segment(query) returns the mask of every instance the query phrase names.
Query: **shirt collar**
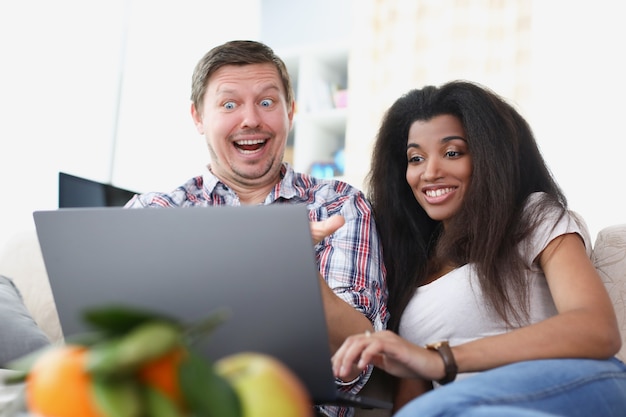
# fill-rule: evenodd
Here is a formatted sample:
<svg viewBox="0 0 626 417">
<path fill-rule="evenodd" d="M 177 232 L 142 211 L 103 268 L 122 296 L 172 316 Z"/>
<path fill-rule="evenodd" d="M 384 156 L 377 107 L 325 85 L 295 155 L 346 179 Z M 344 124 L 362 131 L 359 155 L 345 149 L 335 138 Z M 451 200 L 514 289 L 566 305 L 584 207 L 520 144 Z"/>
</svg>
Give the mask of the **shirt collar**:
<svg viewBox="0 0 626 417">
<path fill-rule="evenodd" d="M 287 200 L 298 196 L 297 189 L 295 185 L 296 181 L 296 174 L 295 172 L 289 163 L 283 162 L 281 168 L 281 180 L 275 186 L 266 199 L 265 203 L 267 204 L 271 203 L 280 198 Z M 208 196 L 216 193 L 222 194 L 227 193 L 235 194 L 232 190 L 211 172 L 211 167 L 209 163 L 205 168 L 203 175 L 203 187 L 204 191 Z"/>
</svg>

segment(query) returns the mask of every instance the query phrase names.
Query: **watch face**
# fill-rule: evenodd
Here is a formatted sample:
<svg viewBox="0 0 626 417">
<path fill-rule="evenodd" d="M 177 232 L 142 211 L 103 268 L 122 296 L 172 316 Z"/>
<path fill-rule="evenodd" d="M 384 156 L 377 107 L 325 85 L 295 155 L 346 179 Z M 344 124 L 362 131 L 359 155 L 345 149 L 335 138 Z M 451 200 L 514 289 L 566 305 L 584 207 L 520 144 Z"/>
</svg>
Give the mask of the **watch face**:
<svg viewBox="0 0 626 417">
<path fill-rule="evenodd" d="M 448 343 L 447 341 L 440 341 L 430 344 L 429 343 L 426 347 L 429 349 L 434 350 L 439 350 L 442 346 L 446 345 L 447 347 Z"/>
</svg>

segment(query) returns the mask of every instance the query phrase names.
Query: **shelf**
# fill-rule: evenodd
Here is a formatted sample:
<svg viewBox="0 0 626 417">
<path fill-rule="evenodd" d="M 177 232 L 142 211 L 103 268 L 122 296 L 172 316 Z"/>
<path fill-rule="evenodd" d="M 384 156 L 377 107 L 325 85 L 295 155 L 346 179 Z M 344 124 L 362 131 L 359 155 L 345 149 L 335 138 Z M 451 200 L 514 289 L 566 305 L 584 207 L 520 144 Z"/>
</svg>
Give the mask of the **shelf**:
<svg viewBox="0 0 626 417">
<path fill-rule="evenodd" d="M 292 163 L 296 171 L 328 176 L 319 169 L 311 169 L 335 163 L 336 153 L 344 149 L 347 113 L 348 77 L 348 47 L 340 45 L 322 45 L 300 48 L 296 50 L 279 52 L 285 63 L 291 76 L 296 100 L 296 113 L 294 117 L 294 127 L 289 138 L 285 159 Z M 335 167 L 333 176 L 342 174 L 340 167 Z"/>
<path fill-rule="evenodd" d="M 318 111 L 301 114 L 296 114 L 294 119 L 296 123 L 299 121 L 313 123 L 319 125 L 324 128 L 333 131 L 345 131 L 346 124 L 347 110 L 346 108 L 334 108 L 330 109 L 326 109 Z"/>
</svg>

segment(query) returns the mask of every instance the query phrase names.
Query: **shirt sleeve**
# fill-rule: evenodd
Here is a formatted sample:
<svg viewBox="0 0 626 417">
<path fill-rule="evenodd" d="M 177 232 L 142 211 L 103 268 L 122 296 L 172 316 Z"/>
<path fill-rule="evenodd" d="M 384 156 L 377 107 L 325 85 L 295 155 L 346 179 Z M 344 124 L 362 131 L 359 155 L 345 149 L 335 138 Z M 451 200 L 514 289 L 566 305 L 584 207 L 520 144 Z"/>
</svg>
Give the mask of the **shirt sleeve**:
<svg viewBox="0 0 626 417">
<path fill-rule="evenodd" d="M 331 289 L 342 299 L 365 315 L 372 323 L 375 330 L 385 329 L 388 319 L 386 304 L 387 298 L 387 291 L 385 283 L 386 273 L 382 259 L 381 246 L 369 203 L 365 199 L 360 193 L 344 200 L 339 209 L 334 212 L 328 211 L 327 216 L 341 214 L 345 219 L 345 224 L 332 235 L 325 239 L 316 246 L 316 255 L 320 271 Z"/>
<path fill-rule="evenodd" d="M 536 262 L 538 257 L 551 241 L 560 236 L 565 234 L 574 233 L 579 235 L 583 241 L 588 255 L 591 256 L 591 244 L 588 230 L 584 221 L 577 213 L 565 210 L 564 212 L 555 207 L 541 213 L 541 222 L 530 237 L 528 243 L 523 250 L 524 259 L 528 267 L 534 270 L 540 270 L 540 266 Z M 530 197 L 526 207 L 527 212 L 537 212 L 534 210 L 541 199 L 541 193 L 535 193 Z"/>
<path fill-rule="evenodd" d="M 142 202 L 139 194 L 135 194 L 124 206 L 124 208 L 144 208 L 145 206 Z"/>
</svg>

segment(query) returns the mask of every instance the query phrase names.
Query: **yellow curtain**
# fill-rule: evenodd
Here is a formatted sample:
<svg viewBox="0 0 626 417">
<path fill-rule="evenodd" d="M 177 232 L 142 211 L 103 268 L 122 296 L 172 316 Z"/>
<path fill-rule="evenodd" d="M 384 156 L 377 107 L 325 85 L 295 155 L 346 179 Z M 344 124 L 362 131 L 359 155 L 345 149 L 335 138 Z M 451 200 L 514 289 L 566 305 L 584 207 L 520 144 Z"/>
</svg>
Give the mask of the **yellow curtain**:
<svg viewBox="0 0 626 417">
<path fill-rule="evenodd" d="M 352 7 L 353 12 L 351 48 L 349 64 L 349 114 L 346 135 L 346 153 L 351 156 L 346 162 L 346 180 L 360 188 L 364 187 L 363 180 L 369 168 L 372 144 L 384 111 L 401 95 L 411 89 L 431 84 L 437 85 L 455 79 L 464 79 L 484 84 L 506 98 L 513 104 L 522 107 L 530 94 L 530 53 L 532 0 L 353 0 Z"/>
</svg>

